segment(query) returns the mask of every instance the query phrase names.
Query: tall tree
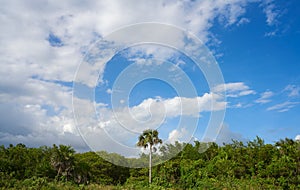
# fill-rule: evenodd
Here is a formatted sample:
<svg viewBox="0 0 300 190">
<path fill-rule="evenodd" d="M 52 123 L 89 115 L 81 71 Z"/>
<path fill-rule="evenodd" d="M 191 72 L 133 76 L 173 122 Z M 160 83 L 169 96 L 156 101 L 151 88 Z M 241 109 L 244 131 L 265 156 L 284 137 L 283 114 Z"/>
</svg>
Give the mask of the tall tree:
<svg viewBox="0 0 300 190">
<path fill-rule="evenodd" d="M 73 171 L 74 167 L 75 156 L 74 158 L 75 151 L 71 146 L 59 145 L 59 147 L 58 147 L 55 145 L 53 145 L 51 158 L 51 164 L 57 172 L 57 177 L 59 177 L 61 175 L 67 178 L 66 179 L 67 181 L 70 176 L 71 176 L 71 172 Z"/>
<path fill-rule="evenodd" d="M 156 148 L 152 146 L 159 144 L 160 143 L 161 145 L 162 141 L 158 136 L 158 131 L 156 130 L 149 129 L 144 131 L 143 132 L 139 137 L 139 140 L 137 144 L 137 146 L 145 148 L 148 148 L 149 146 L 149 183 L 151 183 L 151 179 L 152 179 L 151 175 L 152 171 L 152 153 L 156 151 Z"/>
</svg>

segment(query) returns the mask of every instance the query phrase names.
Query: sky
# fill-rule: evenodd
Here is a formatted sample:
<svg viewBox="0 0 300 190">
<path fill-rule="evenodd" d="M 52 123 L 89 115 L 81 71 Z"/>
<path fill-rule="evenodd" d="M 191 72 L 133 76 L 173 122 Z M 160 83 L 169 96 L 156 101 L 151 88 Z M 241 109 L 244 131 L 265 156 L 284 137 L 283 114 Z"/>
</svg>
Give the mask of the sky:
<svg viewBox="0 0 300 190">
<path fill-rule="evenodd" d="M 251 140 L 258 136 L 262 138 L 269 144 L 284 138 L 300 139 L 300 12 L 300 2 L 296 0 L 285 1 L 267 0 L 225 0 L 173 1 L 169 0 L 147 1 L 114 0 L 86 1 L 73 0 L 59 1 L 1 1 L 0 14 L 0 62 L 1 66 L 0 95 L 0 143 L 5 145 L 23 143 L 31 147 L 56 144 L 65 144 L 73 146 L 77 151 L 104 150 L 130 156 L 136 155 L 140 150 L 135 145 L 138 135 L 147 128 L 158 129 L 164 142 L 187 142 L 195 140 L 223 142 L 228 143 L 233 139 L 244 141 Z"/>
</svg>

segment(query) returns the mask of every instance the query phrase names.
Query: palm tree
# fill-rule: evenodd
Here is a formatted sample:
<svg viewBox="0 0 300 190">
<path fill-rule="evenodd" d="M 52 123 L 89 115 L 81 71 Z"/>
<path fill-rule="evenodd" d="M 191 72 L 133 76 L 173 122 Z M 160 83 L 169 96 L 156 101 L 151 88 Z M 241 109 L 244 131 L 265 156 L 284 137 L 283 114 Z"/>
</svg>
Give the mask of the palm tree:
<svg viewBox="0 0 300 190">
<path fill-rule="evenodd" d="M 154 148 L 153 146 L 159 143 L 160 143 L 161 145 L 162 141 L 158 136 L 158 131 L 156 130 L 149 129 L 144 131 L 143 132 L 139 137 L 139 140 L 137 144 L 137 146 L 141 147 L 146 148 L 149 146 L 149 183 L 151 183 L 151 179 L 152 165 L 152 152 L 155 152 L 156 150 L 155 146 Z"/>
<path fill-rule="evenodd" d="M 51 164 L 57 172 L 57 174 L 56 178 L 59 179 L 57 178 L 61 175 L 67 178 L 66 179 L 67 181 L 70 176 L 71 176 L 71 172 L 73 171 L 74 167 L 75 156 L 74 158 L 75 151 L 72 147 L 63 145 L 59 145 L 59 147 L 57 147 L 54 143 L 52 150 L 51 160 Z"/>
</svg>

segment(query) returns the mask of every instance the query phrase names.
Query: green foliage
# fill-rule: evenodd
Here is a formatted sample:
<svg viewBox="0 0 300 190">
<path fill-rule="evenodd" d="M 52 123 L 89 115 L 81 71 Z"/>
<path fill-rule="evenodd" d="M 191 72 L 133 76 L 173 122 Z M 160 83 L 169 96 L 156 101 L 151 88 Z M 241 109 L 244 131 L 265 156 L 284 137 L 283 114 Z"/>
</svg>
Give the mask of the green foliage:
<svg viewBox="0 0 300 190">
<path fill-rule="evenodd" d="M 29 148 L 22 144 L 12 145 L 5 147 L 0 145 L 0 189 L 300 189 L 300 142 L 289 139 L 284 139 L 279 141 L 274 144 L 265 144 L 263 140 L 258 137 L 252 141 L 245 143 L 237 141 L 219 146 L 214 143 L 207 143 L 197 142 L 185 145 L 177 142 L 171 145 L 165 145 L 153 159 L 166 158 L 173 154 L 175 156 L 169 160 L 152 168 L 153 180 L 150 186 L 148 182 L 148 168 L 127 168 L 115 165 L 102 158 L 113 159 L 117 163 L 149 162 L 147 155 L 142 154 L 140 158 L 132 158 L 128 159 L 118 154 L 112 154 L 105 152 L 94 152 L 76 153 L 72 147 L 63 145 L 49 147 Z M 177 155 L 178 150 L 183 150 Z M 206 151 L 203 151 L 203 146 Z"/>
<path fill-rule="evenodd" d="M 53 167 L 57 172 L 56 178 L 59 179 L 57 178 L 63 179 L 67 181 L 70 179 L 74 170 L 75 164 L 75 156 L 74 158 L 75 151 L 72 147 L 63 145 L 59 145 L 59 147 L 58 147 L 55 145 L 53 145 L 53 148 L 52 148 L 50 160 L 51 164 Z"/>
</svg>

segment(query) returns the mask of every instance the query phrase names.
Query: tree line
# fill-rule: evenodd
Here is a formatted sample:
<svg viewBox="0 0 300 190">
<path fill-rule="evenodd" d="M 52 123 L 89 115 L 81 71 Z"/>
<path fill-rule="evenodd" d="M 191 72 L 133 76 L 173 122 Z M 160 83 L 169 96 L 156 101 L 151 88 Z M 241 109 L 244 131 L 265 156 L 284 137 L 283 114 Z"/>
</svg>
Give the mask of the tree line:
<svg viewBox="0 0 300 190">
<path fill-rule="evenodd" d="M 139 158 L 126 158 L 115 153 L 108 153 L 104 151 L 77 153 L 71 146 L 61 145 L 54 145 L 51 147 L 44 146 L 37 148 L 26 147 L 24 144 L 10 145 L 8 147 L 0 146 L 0 186 L 2 189 L 30 187 L 34 189 L 54 189 L 59 184 L 67 184 L 73 189 L 77 188 L 103 186 L 110 186 L 114 188 L 141 189 L 147 187 L 151 189 L 221 189 L 225 188 L 232 189 L 300 189 L 300 142 L 289 139 L 284 139 L 272 144 L 265 144 L 262 138 L 257 138 L 246 143 L 234 140 L 229 144 L 225 144 L 221 146 L 214 143 L 207 143 L 196 141 L 191 144 L 180 143 L 168 144 L 160 147 L 159 153 L 153 154 L 151 159 L 156 160 L 163 158 L 169 160 L 158 165 L 152 166 L 152 182 L 149 187 L 148 178 L 149 172 L 148 168 L 129 168 L 115 165 L 102 158 L 114 159 L 115 163 L 129 163 L 141 162 L 148 166 L 149 162 L 149 156 L 145 154 L 141 154 Z M 139 146 L 146 146 L 142 142 Z M 183 150 L 177 154 L 178 150 Z M 63 189 L 61 185 L 59 189 Z"/>
</svg>

